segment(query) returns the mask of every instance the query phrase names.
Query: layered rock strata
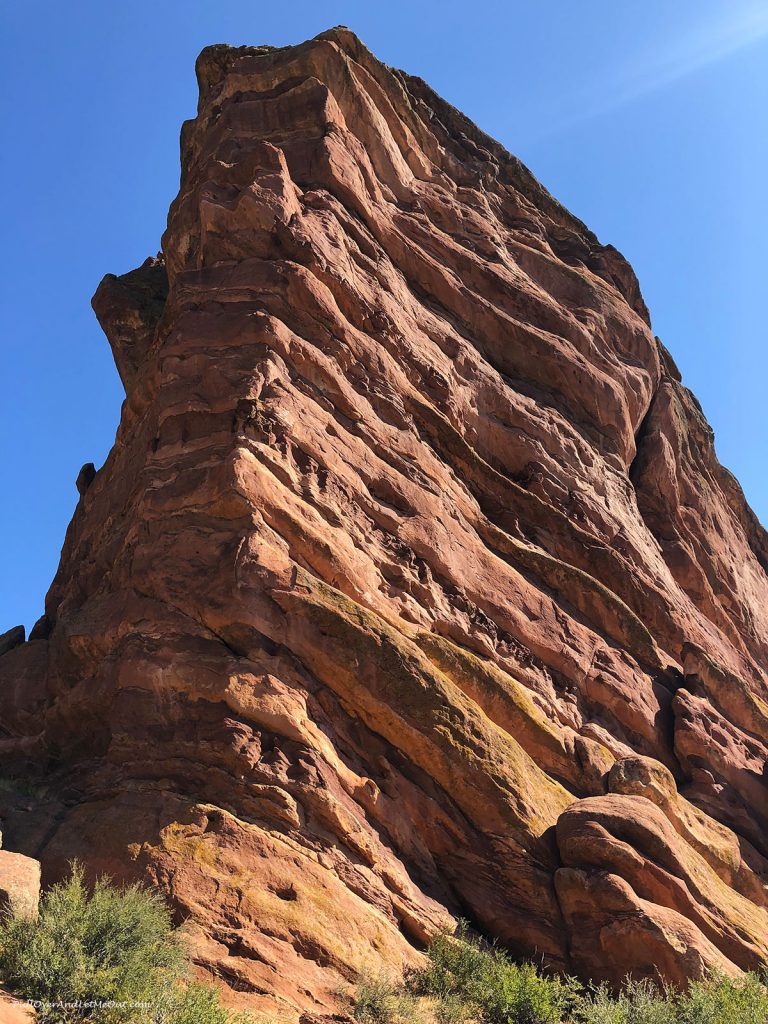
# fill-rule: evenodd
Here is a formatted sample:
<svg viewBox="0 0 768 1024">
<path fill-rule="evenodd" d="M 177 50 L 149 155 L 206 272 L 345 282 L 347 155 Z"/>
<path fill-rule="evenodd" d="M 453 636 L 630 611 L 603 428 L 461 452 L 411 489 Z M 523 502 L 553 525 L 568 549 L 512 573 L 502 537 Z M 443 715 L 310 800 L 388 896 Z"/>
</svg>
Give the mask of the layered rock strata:
<svg viewBox="0 0 768 1024">
<path fill-rule="evenodd" d="M 768 575 L 768 541 L 735 480 L 716 460 L 711 429 L 651 327 L 635 276 L 625 260 L 558 204 L 517 160 L 431 91 L 423 81 L 380 64 L 349 30 L 339 28 L 293 48 L 210 46 L 198 58 L 199 109 L 182 130 L 182 176 L 159 256 L 128 274 L 104 279 L 93 301 L 127 391 L 115 444 L 104 466 L 85 477 L 41 624 L 0 657 L 1 756 L 8 774 L 42 773 L 35 797 L 4 795 L 13 847 L 39 858 L 50 881 L 77 855 L 92 871 L 151 881 L 167 892 L 203 966 L 239 1000 L 289 1017 L 331 1011 L 361 966 L 413 964 L 433 932 L 460 915 L 517 954 L 597 980 L 660 976 L 679 984 L 714 967 L 730 974 L 756 967 L 768 956 Z"/>
</svg>

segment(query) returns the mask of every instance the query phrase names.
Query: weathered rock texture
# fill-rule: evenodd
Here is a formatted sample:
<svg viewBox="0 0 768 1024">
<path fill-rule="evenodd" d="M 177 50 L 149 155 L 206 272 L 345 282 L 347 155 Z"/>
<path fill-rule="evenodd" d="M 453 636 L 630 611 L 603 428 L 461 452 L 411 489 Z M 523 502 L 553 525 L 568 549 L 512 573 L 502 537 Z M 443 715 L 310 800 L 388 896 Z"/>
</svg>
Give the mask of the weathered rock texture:
<svg viewBox="0 0 768 1024">
<path fill-rule="evenodd" d="M 12 852 L 0 850 L 0 920 L 10 915 L 37 917 L 40 892 L 41 869 L 39 862 L 27 856 Z"/>
<path fill-rule="evenodd" d="M 93 302 L 128 391 L 113 451 L 82 492 L 37 636 L 0 658 L 5 763 L 46 765 L 48 791 L 6 808 L 14 847 L 40 857 L 50 879 L 76 854 L 94 871 L 148 879 L 165 889 L 191 933 L 198 961 L 243 999 L 287 1015 L 329 1011 L 360 965 L 412 963 L 429 934 L 459 913 L 518 954 L 594 978 L 657 975 L 678 983 L 713 966 L 729 972 L 756 967 L 768 954 L 768 693 L 768 541 L 733 478 L 716 461 L 711 430 L 652 329 L 634 274 L 623 258 L 559 205 L 517 161 L 418 80 L 382 65 L 344 28 L 287 49 L 210 47 L 198 59 L 199 113 L 182 131 L 182 178 L 158 260 L 101 284 Z"/>
</svg>

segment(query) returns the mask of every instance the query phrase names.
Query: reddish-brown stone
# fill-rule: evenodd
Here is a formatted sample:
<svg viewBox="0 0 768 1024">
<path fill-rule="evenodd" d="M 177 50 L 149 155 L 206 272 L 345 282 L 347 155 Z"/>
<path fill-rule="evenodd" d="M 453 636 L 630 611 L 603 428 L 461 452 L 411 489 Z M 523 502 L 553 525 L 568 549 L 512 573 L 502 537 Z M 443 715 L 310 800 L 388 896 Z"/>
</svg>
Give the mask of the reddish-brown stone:
<svg viewBox="0 0 768 1024">
<path fill-rule="evenodd" d="M 0 850 L 0 920 L 12 915 L 32 918 L 37 916 L 40 891 L 40 882 L 41 872 L 40 865 L 36 860 L 18 853 Z"/>
<path fill-rule="evenodd" d="M 10 994 L 0 984 L 0 1024 L 33 1024 L 35 1017 L 34 1009 L 28 1004 Z"/>
<path fill-rule="evenodd" d="M 198 962 L 243 1002 L 289 1017 L 330 1012 L 360 966 L 411 964 L 433 931 L 460 913 L 520 955 L 613 983 L 629 973 L 681 982 L 713 967 L 732 973 L 753 967 L 767 954 L 768 542 L 735 481 L 716 461 L 710 429 L 651 326 L 634 274 L 626 261 L 559 205 L 519 162 L 416 79 L 383 66 L 346 29 L 335 29 L 295 48 L 208 47 L 199 58 L 200 110 L 182 131 L 182 178 L 158 260 L 101 285 L 93 302 L 128 391 L 110 458 L 82 490 L 46 606 L 46 628 L 0 657 L 0 707 L 8 730 L 0 751 L 15 772 L 45 772 L 45 789 L 4 794 L 10 845 L 40 858 L 50 880 L 76 855 L 93 871 L 156 882 L 172 900 Z"/>
</svg>

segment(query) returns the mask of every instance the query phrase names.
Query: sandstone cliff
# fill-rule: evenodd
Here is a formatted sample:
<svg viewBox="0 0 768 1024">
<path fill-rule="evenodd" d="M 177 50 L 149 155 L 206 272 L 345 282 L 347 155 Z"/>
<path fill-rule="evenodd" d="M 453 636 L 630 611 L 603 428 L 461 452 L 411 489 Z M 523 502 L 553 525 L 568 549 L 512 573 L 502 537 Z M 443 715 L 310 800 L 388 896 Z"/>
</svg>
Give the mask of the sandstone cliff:
<svg viewBox="0 0 768 1024">
<path fill-rule="evenodd" d="M 340 990 L 363 964 L 407 965 L 433 931 L 459 914 L 521 955 L 598 980 L 658 974 L 676 983 L 714 967 L 734 973 L 768 958 L 768 541 L 733 478 L 716 461 L 711 430 L 651 327 L 632 268 L 554 200 L 520 163 L 417 79 L 383 66 L 347 29 L 335 29 L 295 48 L 210 46 L 198 59 L 199 115 L 183 127 L 181 184 L 158 258 L 121 277 L 105 277 L 93 301 L 127 391 L 115 444 L 103 468 L 81 474 L 79 500 L 41 623 L 0 657 L 1 755 L 7 777 L 42 776 L 3 790 L 5 828 L 14 849 L 39 858 L 49 881 L 76 855 L 92 870 L 146 879 L 164 888 L 187 927 L 199 961 L 242 1001 L 290 1016 L 333 1010 Z"/>
</svg>

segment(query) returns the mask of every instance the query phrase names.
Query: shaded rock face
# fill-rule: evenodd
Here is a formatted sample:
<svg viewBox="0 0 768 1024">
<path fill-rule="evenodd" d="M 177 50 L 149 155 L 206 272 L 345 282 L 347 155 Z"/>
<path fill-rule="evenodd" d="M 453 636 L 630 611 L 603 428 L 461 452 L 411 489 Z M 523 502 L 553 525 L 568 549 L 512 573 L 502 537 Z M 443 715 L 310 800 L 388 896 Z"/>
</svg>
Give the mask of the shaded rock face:
<svg viewBox="0 0 768 1024">
<path fill-rule="evenodd" d="M 652 330 L 632 269 L 549 196 L 521 164 L 416 79 L 383 66 L 344 28 L 293 48 L 208 48 L 198 60 L 199 112 L 182 131 L 182 177 L 159 259 L 101 285 L 93 302 L 128 390 L 114 449 L 81 495 L 46 606 L 46 632 L 0 657 L 1 752 L 9 771 L 45 770 L 36 799 L 5 799 L 12 846 L 40 858 L 50 880 L 76 855 L 93 871 L 147 879 L 165 890 L 186 926 L 197 959 L 241 1001 L 291 1014 L 331 1011 L 360 966 L 413 964 L 431 933 L 460 914 L 518 954 L 595 979 L 658 976 L 679 984 L 713 967 L 732 973 L 755 967 L 768 955 L 768 693 L 768 542 L 736 483 L 715 459 L 711 429 Z"/>
</svg>

